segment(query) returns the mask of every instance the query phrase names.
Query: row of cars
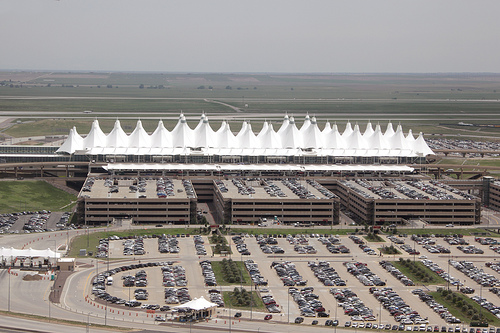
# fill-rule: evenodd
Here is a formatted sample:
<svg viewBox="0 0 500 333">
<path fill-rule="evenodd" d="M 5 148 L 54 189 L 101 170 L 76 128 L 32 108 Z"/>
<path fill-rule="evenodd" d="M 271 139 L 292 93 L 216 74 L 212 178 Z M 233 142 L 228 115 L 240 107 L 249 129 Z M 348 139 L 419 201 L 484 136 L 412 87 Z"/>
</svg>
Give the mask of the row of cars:
<svg viewBox="0 0 500 333">
<path fill-rule="evenodd" d="M 123 255 L 143 255 L 147 252 L 144 249 L 144 241 L 142 237 L 138 237 L 131 239 L 127 239 L 122 242 L 124 248 L 123 251 Z"/>
<path fill-rule="evenodd" d="M 500 286 L 500 280 L 495 277 L 494 275 L 487 273 L 482 269 L 476 267 L 473 262 L 467 261 L 458 261 L 450 260 L 449 262 L 451 266 L 452 266 L 466 275 L 477 283 L 485 287 L 496 287 Z"/>
<path fill-rule="evenodd" d="M 453 285 L 464 285 L 458 279 L 453 277 L 436 263 L 435 263 L 431 260 L 427 259 L 423 259 L 422 262 L 425 266 L 438 275 L 446 281 Z"/>
<path fill-rule="evenodd" d="M 368 289 L 373 295 L 382 305 L 394 318 L 398 322 L 405 325 L 422 324 L 427 324 L 428 322 L 427 318 L 422 318 L 417 311 L 413 309 L 404 301 L 400 295 L 395 292 L 392 288 L 388 287 L 383 288 L 379 290 L 375 287 Z"/>
<path fill-rule="evenodd" d="M 216 304 L 217 304 L 218 307 L 224 307 L 225 305 L 221 294 L 220 291 L 219 291 L 215 289 L 211 289 L 208 293 L 209 293 L 209 297 L 210 301 Z"/>
<path fill-rule="evenodd" d="M 208 286 L 217 286 L 217 283 L 215 275 L 213 271 L 212 265 L 210 261 L 208 260 L 204 260 L 200 262 L 200 265 L 202 269 L 202 273 L 204 277 L 205 284 Z"/>
<path fill-rule="evenodd" d="M 341 289 L 339 288 L 331 288 L 330 292 L 335 298 L 339 306 L 344 310 L 344 314 L 349 315 L 353 321 L 371 321 L 376 320 L 372 310 L 364 304 L 364 302 L 359 298 L 355 292 L 348 288 Z"/>
<path fill-rule="evenodd" d="M 168 304 L 183 304 L 187 302 L 191 301 L 191 297 L 189 294 L 188 288 L 184 287 L 179 288 L 167 287 L 169 288 L 165 288 L 164 293 L 165 303 Z"/>
<path fill-rule="evenodd" d="M 460 319 L 455 317 L 448 309 L 436 301 L 433 296 L 426 293 L 421 289 L 416 289 L 411 292 L 415 295 L 418 295 L 419 299 L 424 302 L 435 312 L 443 319 L 448 323 L 454 324 L 455 323 L 461 323 Z"/>
<path fill-rule="evenodd" d="M 253 261 L 255 260 L 250 259 L 244 261 L 244 264 L 247 270 L 250 275 L 252 282 L 255 286 L 266 286 L 269 282 L 262 276 L 258 267 L 258 264 Z"/>
<path fill-rule="evenodd" d="M 308 265 L 313 272 L 317 279 L 321 282 L 326 286 L 345 286 L 346 282 L 342 279 L 341 279 L 339 275 L 333 267 L 331 267 L 329 263 L 325 261 L 314 262 L 309 260 Z"/>
<path fill-rule="evenodd" d="M 322 303 L 319 299 L 319 295 L 315 294 L 313 287 L 307 287 L 300 289 L 300 290 L 294 287 L 290 287 L 288 291 L 293 300 L 296 302 L 299 307 L 302 316 L 309 317 L 329 317 L 329 315 L 326 311 Z"/>
<path fill-rule="evenodd" d="M 483 308 L 490 312 L 496 317 L 500 320 L 500 306 L 494 304 L 486 299 L 486 298 L 475 295 L 470 298 L 475 301 L 477 303 Z"/>
<path fill-rule="evenodd" d="M 333 254 L 340 254 L 338 253 L 346 254 L 350 253 L 350 249 L 345 246 L 346 245 L 340 244 L 340 239 L 332 236 L 326 237 L 320 236 L 322 237 L 318 237 L 318 241 L 324 245 L 325 245 L 328 251 Z"/>
<path fill-rule="evenodd" d="M 344 262 L 343 264 L 346 268 L 348 272 L 356 277 L 363 285 L 368 286 L 384 286 L 387 284 L 382 279 L 375 274 L 368 268 L 366 264 L 359 262 Z"/>
<path fill-rule="evenodd" d="M 388 261 L 384 261 L 384 260 L 379 262 L 379 263 L 383 268 L 400 281 L 406 286 L 413 286 L 415 285 L 413 281 L 405 275 L 390 262 Z"/>
<path fill-rule="evenodd" d="M 263 303 L 268 311 L 272 313 L 280 313 L 281 311 L 279 304 L 278 304 L 272 295 L 262 295 L 261 298 Z M 268 320 L 272 318 L 272 316 L 269 318 L 265 320 Z"/>
<path fill-rule="evenodd" d="M 245 239 L 244 237 L 237 235 L 232 237 L 232 241 L 233 241 L 236 247 L 238 252 L 242 255 L 249 255 L 251 254 L 247 247 L 247 246 L 244 241 Z"/>
<path fill-rule="evenodd" d="M 165 198 L 169 196 L 175 196 L 174 185 L 172 180 L 168 178 L 164 179 L 160 178 L 156 180 L 156 187 L 157 197 L 160 198 Z"/>
<path fill-rule="evenodd" d="M 271 237 L 266 237 L 262 235 L 256 235 L 256 240 L 260 247 L 263 253 L 268 254 L 284 254 L 285 252 L 283 248 L 277 245 L 278 243 L 276 239 L 276 238 L 269 236 Z"/>
<path fill-rule="evenodd" d="M 201 235 L 196 235 L 192 237 L 195 245 L 196 253 L 198 256 L 207 254 L 207 252 L 204 245 L 204 241 Z"/>
<path fill-rule="evenodd" d="M 136 276 L 127 274 L 122 276 L 123 284 L 124 287 L 146 287 L 148 283 L 147 279 L 147 275 L 144 269 L 139 271 L 134 275 Z"/>
<path fill-rule="evenodd" d="M 468 245 L 470 246 L 457 246 L 457 250 L 458 249 L 464 253 L 467 254 L 484 254 L 484 251 L 481 249 L 473 245 Z"/>
<path fill-rule="evenodd" d="M 14 224 L 19 218 L 19 217 L 20 216 L 9 213 L 4 214 L 0 215 L 0 234 L 7 233 Z"/>
<path fill-rule="evenodd" d="M 274 268 L 276 272 L 285 286 L 303 286 L 307 285 L 307 280 L 304 280 L 302 276 L 298 272 L 294 263 L 290 262 L 291 261 L 277 262 L 276 261 L 271 263 L 271 268 Z"/>
<path fill-rule="evenodd" d="M 100 273 L 92 279 L 92 294 L 101 299 L 114 304 L 122 304 L 129 307 L 137 307 L 142 305 L 138 300 L 128 300 L 115 296 L 109 294 L 106 290 L 106 286 L 115 274 L 132 270 L 146 268 L 146 267 L 163 266 L 165 263 L 155 262 L 151 262 L 147 263 L 142 263 L 120 266 Z M 147 300 L 147 292 L 142 292 L 146 289 L 137 289 L 137 295 L 143 299 L 145 294 Z M 130 282 L 129 288 L 135 286 L 135 275 L 126 275 L 132 277 L 134 282 Z M 142 273 L 137 276 L 140 278 L 145 276 Z M 125 285 L 125 278 L 124 280 L 124 287 Z M 134 297 L 136 294 L 134 291 Z"/>
<path fill-rule="evenodd" d="M 172 236 L 173 235 L 165 235 L 165 234 L 157 238 L 158 242 L 158 251 L 161 253 L 171 253 L 175 254 L 180 252 L 180 250 L 179 245 L 178 247 L 179 242 L 177 238 Z"/>
<path fill-rule="evenodd" d="M 41 212 L 36 212 L 31 215 L 28 221 L 24 224 L 23 228 L 25 231 L 34 232 L 42 232 L 47 230 L 47 222 L 50 217 L 50 212 L 46 211 L 39 211 Z"/>
<path fill-rule="evenodd" d="M 161 268 L 162 276 L 163 286 L 168 287 L 182 287 L 187 286 L 186 269 L 180 265 L 168 265 Z"/>
</svg>

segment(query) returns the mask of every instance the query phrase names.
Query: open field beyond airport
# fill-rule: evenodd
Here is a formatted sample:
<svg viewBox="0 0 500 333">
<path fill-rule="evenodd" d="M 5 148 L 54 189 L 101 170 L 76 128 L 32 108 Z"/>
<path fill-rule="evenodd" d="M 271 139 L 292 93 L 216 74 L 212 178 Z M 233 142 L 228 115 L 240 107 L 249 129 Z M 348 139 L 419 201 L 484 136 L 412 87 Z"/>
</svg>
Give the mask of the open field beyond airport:
<svg viewBox="0 0 500 333">
<path fill-rule="evenodd" d="M 76 196 L 64 192 L 43 181 L 0 181 L 0 213 L 7 213 L 27 211 L 38 211 L 42 210 L 59 211 L 71 211 L 76 201 Z"/>
<path fill-rule="evenodd" d="M 242 120 L 254 120 L 253 129 L 258 132 L 264 118 L 279 124 L 285 112 L 295 115 L 300 123 L 302 117 L 308 114 L 316 116 L 321 128 L 325 121 L 337 122 L 342 129 L 347 120 L 354 122 L 359 121 L 361 128 L 369 119 L 374 123 L 379 122 L 383 125 L 390 120 L 416 132 L 439 134 L 476 138 L 497 136 L 500 130 L 500 122 L 497 117 L 500 105 L 500 74 L 361 74 L 357 75 L 341 74 L 296 75 L 290 74 L 175 74 L 153 73 L 82 73 L 0 72 L 0 111 L 2 115 L 23 122 L 5 130 L 5 134 L 16 137 L 31 135 L 47 135 L 66 134 L 74 124 L 82 135 L 89 132 L 91 120 L 98 117 L 105 132 L 111 130 L 114 119 L 121 118 L 124 131 L 132 131 L 137 119 L 143 120 L 145 129 L 149 132 L 153 131 L 159 118 L 163 119 L 167 128 L 172 129 L 181 111 L 185 113 L 191 126 L 197 123 L 202 112 L 208 113 L 212 126 L 217 127 L 222 119 L 228 120 L 233 131 L 238 131 Z M 499 125 L 499 128 L 457 126 L 460 121 L 465 123 Z M 92 114 L 83 114 L 84 110 L 92 110 Z M 51 120 L 40 123 L 44 119 Z"/>
</svg>

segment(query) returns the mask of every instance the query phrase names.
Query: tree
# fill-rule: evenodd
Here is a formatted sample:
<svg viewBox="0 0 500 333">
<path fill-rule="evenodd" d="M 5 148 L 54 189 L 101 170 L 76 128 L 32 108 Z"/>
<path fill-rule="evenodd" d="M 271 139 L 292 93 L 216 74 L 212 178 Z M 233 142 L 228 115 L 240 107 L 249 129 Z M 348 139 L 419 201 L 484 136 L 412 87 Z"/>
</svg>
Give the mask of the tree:
<svg viewBox="0 0 500 333">
<path fill-rule="evenodd" d="M 227 85 L 225 89 L 230 90 L 232 90 L 232 87 L 229 85 Z"/>
<path fill-rule="evenodd" d="M 140 89 L 144 89 L 144 84 L 140 84 L 139 87 Z"/>
<path fill-rule="evenodd" d="M 198 89 L 205 89 L 205 86 L 203 85 L 201 85 L 196 88 Z"/>
</svg>

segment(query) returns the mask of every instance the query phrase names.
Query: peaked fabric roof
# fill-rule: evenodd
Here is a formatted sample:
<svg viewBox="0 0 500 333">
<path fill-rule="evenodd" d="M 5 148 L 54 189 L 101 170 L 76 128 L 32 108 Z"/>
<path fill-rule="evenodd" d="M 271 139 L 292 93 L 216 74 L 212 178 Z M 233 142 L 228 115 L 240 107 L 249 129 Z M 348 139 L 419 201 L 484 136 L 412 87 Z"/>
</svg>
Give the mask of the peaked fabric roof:
<svg viewBox="0 0 500 333">
<path fill-rule="evenodd" d="M 358 123 L 353 127 L 349 121 L 346 125 L 344 131 L 340 132 L 336 124 L 326 123 L 324 129 L 320 131 L 315 117 L 306 116 L 306 121 L 299 130 L 293 117 L 285 116 L 279 130 L 275 131 L 273 125 L 265 121 L 258 135 L 253 132 L 251 124 L 245 121 L 237 135 L 232 132 L 228 123 L 224 120 L 216 133 L 211 127 L 207 116 L 203 114 L 195 129 L 190 129 L 185 117 L 181 112 L 177 123 L 170 133 L 160 119 L 154 132 L 150 135 L 145 131 L 140 120 L 131 134 L 127 135 L 123 130 L 119 121 L 117 120 L 112 131 L 106 136 L 99 127 L 98 119 L 93 121 L 89 134 L 83 138 L 76 132 L 76 128 L 70 129 L 68 137 L 57 151 L 58 153 L 100 155 L 187 155 L 191 154 L 214 155 L 283 156 L 303 155 L 332 156 L 364 156 L 409 157 L 426 156 L 433 153 L 420 133 L 416 140 L 410 131 L 406 137 L 400 124 L 395 132 L 392 123 L 388 123 L 387 128 L 383 134 L 380 124 L 376 125 L 374 131 L 370 121 L 362 134 Z"/>
<path fill-rule="evenodd" d="M 215 303 L 213 303 L 207 300 L 202 296 L 199 298 L 195 298 L 192 300 L 183 304 L 174 307 L 174 309 L 189 309 L 197 311 L 208 309 L 219 306 Z"/>
<path fill-rule="evenodd" d="M 107 135 L 107 146 L 110 147 L 128 147 L 129 145 L 129 138 L 122 128 L 119 120 L 116 120 L 113 130 Z"/>
</svg>

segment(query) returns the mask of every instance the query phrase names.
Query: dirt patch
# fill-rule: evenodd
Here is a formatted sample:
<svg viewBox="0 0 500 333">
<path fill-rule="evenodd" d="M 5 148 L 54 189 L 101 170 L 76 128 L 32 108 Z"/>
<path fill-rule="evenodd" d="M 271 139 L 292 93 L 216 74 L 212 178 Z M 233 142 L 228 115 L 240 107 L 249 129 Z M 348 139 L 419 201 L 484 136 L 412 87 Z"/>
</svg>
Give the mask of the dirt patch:
<svg viewBox="0 0 500 333">
<path fill-rule="evenodd" d="M 23 277 L 23 281 L 40 281 L 42 278 L 43 277 L 37 274 L 30 275 L 28 274 Z"/>
</svg>

